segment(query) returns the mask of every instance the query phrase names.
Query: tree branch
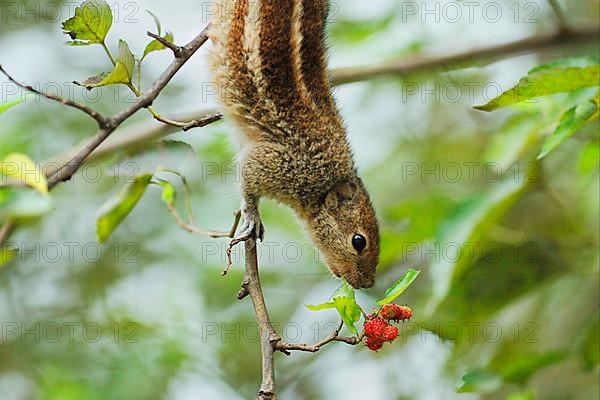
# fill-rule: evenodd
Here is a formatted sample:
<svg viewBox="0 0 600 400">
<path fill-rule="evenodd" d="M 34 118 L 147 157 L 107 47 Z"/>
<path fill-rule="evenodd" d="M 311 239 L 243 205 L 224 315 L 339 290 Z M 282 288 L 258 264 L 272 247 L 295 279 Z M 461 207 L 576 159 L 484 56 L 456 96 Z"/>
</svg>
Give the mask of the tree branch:
<svg viewBox="0 0 600 400">
<path fill-rule="evenodd" d="M 63 98 L 47 93 L 38 90 L 29 85 L 25 85 L 19 82 L 6 72 L 0 64 L 0 72 L 7 77 L 8 80 L 13 83 L 23 90 L 39 95 L 50 100 L 55 101 L 64 105 L 70 107 L 77 109 L 85 113 L 91 117 L 91 118 L 95 119 L 100 127 L 104 127 L 107 123 L 107 119 L 99 113 L 91 108 L 87 106 L 68 99 Z"/>
<path fill-rule="evenodd" d="M 141 109 L 150 106 L 153 101 L 181 68 L 189 59 L 208 39 L 207 32 L 208 26 L 190 42 L 181 48 L 181 52 L 177 55 L 168 67 L 154 83 L 150 89 L 137 98 L 137 102 L 106 121 L 106 125 L 100 129 L 90 141 L 67 163 L 56 171 L 48 180 L 48 186 L 49 190 L 61 182 L 70 179 L 73 175 L 81 166 L 87 157 L 120 125 L 131 116 Z"/>
<path fill-rule="evenodd" d="M 164 46 L 170 49 L 173 53 L 175 57 L 178 57 L 179 55 L 183 50 L 181 47 L 175 44 L 170 42 L 164 38 L 160 36 L 148 31 L 147 34 L 149 37 L 153 38 Z"/>
<path fill-rule="evenodd" d="M 80 110 L 84 112 L 97 121 L 100 128 L 92 138 L 65 163 L 48 176 L 48 190 L 52 190 L 60 182 L 70 179 L 94 150 L 98 148 L 124 121 L 141 109 L 148 107 L 181 68 L 191 57 L 208 39 L 207 33 L 210 26 L 206 26 L 196 37 L 183 47 L 166 69 L 154 83 L 151 88 L 137 98 L 137 102 L 110 118 L 106 118 L 87 106 L 46 93 L 40 92 L 30 86 L 20 84 L 9 75 L 0 67 L 0 72 L 4 73 L 11 81 L 23 89 Z M 0 247 L 4 244 L 16 227 L 14 219 L 7 219 L 0 228 Z M 198 126 L 219 120 L 221 116 L 212 115 L 197 121 L 192 121 Z"/>
<path fill-rule="evenodd" d="M 463 65 L 479 60 L 492 60 L 497 58 L 510 56 L 522 53 L 562 46 L 579 45 L 586 43 L 597 43 L 600 32 L 597 28 L 592 30 L 572 31 L 560 30 L 551 34 L 539 35 L 504 44 L 485 48 L 475 49 L 445 56 L 405 58 L 382 63 L 377 65 L 348 67 L 340 68 L 331 71 L 331 80 L 334 85 L 338 85 L 360 81 L 388 75 L 404 75 L 434 71 L 456 69 Z"/>
<path fill-rule="evenodd" d="M 237 298 L 242 298 L 250 295 L 259 327 L 261 342 L 262 364 L 262 382 L 258 393 L 257 400 L 274 400 L 277 398 L 275 392 L 275 380 L 273 359 L 274 351 L 274 344 L 280 341 L 280 338 L 275 331 L 270 321 L 261 286 L 259 277 L 256 244 L 255 239 L 251 238 L 245 242 L 245 275 L 241 290 Z M 242 292 L 246 294 L 241 295 Z"/>
</svg>

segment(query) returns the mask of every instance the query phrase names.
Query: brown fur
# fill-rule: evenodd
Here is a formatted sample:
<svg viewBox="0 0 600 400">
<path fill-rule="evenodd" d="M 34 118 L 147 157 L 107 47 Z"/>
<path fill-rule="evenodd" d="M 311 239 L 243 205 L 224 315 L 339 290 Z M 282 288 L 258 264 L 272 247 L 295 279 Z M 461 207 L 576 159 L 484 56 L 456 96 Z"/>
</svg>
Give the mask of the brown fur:
<svg viewBox="0 0 600 400">
<path fill-rule="evenodd" d="M 367 191 L 357 174 L 343 124 L 330 91 L 326 68 L 324 32 L 328 6 L 326 0 L 263 0 L 250 2 L 246 0 L 220 0 L 221 12 L 214 18 L 210 35 L 215 45 L 210 54 L 210 64 L 226 110 L 239 124 L 247 141 L 241 155 L 243 175 L 242 189 L 245 211 L 258 214 L 258 200 L 262 197 L 270 197 L 290 206 L 304 222 L 311 236 L 323 254 L 327 265 L 335 275 L 343 277 L 355 288 L 372 286 L 379 253 L 379 241 L 377 221 Z M 352 245 L 353 234 L 362 234 L 367 240 L 367 246 L 359 255 Z"/>
</svg>

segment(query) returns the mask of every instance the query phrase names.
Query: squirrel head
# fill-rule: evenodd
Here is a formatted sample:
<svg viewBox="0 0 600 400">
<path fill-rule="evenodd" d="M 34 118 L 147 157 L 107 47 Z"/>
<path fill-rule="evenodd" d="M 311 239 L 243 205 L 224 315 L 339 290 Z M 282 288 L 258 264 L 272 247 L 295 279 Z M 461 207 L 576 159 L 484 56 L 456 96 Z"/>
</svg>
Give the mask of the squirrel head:
<svg viewBox="0 0 600 400">
<path fill-rule="evenodd" d="M 344 181 L 336 183 L 326 194 L 320 205 L 318 212 L 309 219 L 308 225 L 314 240 L 324 257 L 326 264 L 333 274 L 344 279 L 356 289 L 373 287 L 379 252 L 379 236 L 377 220 L 368 194 L 360 178 L 353 181 Z"/>
</svg>

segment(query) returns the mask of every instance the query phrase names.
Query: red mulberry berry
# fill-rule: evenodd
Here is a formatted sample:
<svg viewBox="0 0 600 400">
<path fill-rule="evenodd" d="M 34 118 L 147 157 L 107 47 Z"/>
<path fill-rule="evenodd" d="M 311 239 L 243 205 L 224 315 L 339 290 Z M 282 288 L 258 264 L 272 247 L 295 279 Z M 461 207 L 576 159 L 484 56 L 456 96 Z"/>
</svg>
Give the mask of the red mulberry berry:
<svg viewBox="0 0 600 400">
<path fill-rule="evenodd" d="M 407 320 L 412 316 L 412 311 L 409 307 L 405 306 L 401 306 L 394 304 L 387 304 L 382 307 L 380 313 L 381 317 L 388 321 L 390 320 L 394 321 Z"/>
<path fill-rule="evenodd" d="M 367 337 L 366 344 L 367 346 L 370 350 L 375 351 L 380 350 L 383 345 L 383 341 L 379 340 L 378 338 L 372 337 Z"/>
<path fill-rule="evenodd" d="M 375 338 L 379 340 L 383 337 L 383 333 L 385 328 L 389 326 L 387 322 L 383 319 L 379 317 L 374 318 L 374 319 L 366 321 L 364 327 L 366 336 L 369 338 Z"/>
<path fill-rule="evenodd" d="M 398 334 L 398 328 L 394 326 L 388 326 L 384 329 L 383 336 L 384 340 L 387 341 L 391 342 L 397 338 Z"/>
</svg>

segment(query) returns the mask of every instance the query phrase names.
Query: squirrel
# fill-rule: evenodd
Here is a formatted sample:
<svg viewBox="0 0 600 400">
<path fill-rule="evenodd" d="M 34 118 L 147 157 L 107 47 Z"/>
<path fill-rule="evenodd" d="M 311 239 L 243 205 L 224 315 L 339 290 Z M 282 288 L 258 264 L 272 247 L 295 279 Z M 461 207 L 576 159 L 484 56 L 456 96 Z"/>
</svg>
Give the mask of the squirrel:
<svg viewBox="0 0 600 400">
<path fill-rule="evenodd" d="M 242 147 L 239 156 L 242 168 L 242 201 L 241 210 L 244 221 L 240 234 L 230 243 L 238 243 L 254 236 L 262 240 L 264 231 L 260 218 L 258 204 L 261 197 L 271 198 L 292 208 L 304 225 L 323 256 L 326 265 L 335 276 L 344 278 L 354 289 L 373 287 L 379 252 L 379 233 L 376 215 L 366 188 L 357 172 L 343 122 L 331 92 L 326 63 L 325 25 L 329 9 L 328 0 L 218 0 L 218 11 L 213 18 L 208 36 L 213 43 L 209 56 L 209 65 L 227 116 L 242 129 Z"/>
</svg>

